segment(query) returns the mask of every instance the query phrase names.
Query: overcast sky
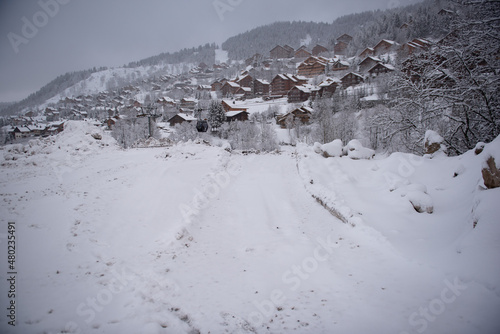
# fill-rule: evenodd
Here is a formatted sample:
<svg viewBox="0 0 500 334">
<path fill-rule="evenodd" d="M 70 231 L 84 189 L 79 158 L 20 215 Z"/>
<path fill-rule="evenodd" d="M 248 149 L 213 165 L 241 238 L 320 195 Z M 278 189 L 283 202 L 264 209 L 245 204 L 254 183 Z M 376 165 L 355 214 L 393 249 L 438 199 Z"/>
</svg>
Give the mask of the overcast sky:
<svg viewBox="0 0 500 334">
<path fill-rule="evenodd" d="M 301 20 L 323 22 L 331 22 L 339 16 L 369 10 L 390 8 L 415 2 L 419 0 L 202 0 L 0 0 L 0 102 L 16 101 L 25 98 L 59 75 L 67 72 L 102 66 L 118 66 L 164 52 L 174 52 L 182 48 L 213 42 L 220 44 L 228 38 L 261 25 L 279 21 Z"/>
</svg>

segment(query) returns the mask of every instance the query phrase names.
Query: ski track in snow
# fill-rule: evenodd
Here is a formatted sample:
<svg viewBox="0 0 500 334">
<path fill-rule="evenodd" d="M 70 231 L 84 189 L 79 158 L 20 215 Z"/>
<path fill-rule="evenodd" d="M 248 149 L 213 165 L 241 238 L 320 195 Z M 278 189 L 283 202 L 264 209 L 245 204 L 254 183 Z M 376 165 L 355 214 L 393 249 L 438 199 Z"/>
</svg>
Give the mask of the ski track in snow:
<svg viewBox="0 0 500 334">
<path fill-rule="evenodd" d="M 428 333 L 487 333 L 500 305 L 494 269 L 489 273 L 479 264 L 474 267 L 481 275 L 475 276 L 465 270 L 470 257 L 471 241 L 464 232 L 457 231 L 446 237 L 444 246 L 397 218 L 421 219 L 419 214 L 409 212 L 404 200 L 385 195 L 370 202 L 370 190 L 382 194 L 382 171 L 393 163 L 324 159 L 308 148 L 284 148 L 281 154 L 246 155 L 203 144 L 187 143 L 168 148 L 118 150 L 110 145 L 97 148 L 88 133 L 84 137 L 45 147 L 37 153 L 7 164 L 0 175 L 2 221 L 16 221 L 19 238 L 18 327 L 14 329 L 1 322 L 2 333 L 289 333 L 414 333 L 425 324 Z M 436 304 L 448 284 L 456 279 L 468 287 L 437 316 L 427 319 L 415 313 Z M 458 237 L 466 259 L 459 263 L 450 252 L 442 252 Z M 474 195 L 476 215 L 493 202 L 483 194 Z M 430 248 L 439 250 L 435 263 L 421 245 L 425 237 Z M 385 203 L 395 203 L 393 219 L 377 206 Z M 350 224 L 343 223 L 312 196 L 322 199 L 324 205 L 342 215 Z M 444 181 L 435 188 L 452 188 L 452 181 Z M 430 189 L 430 193 L 439 201 L 442 190 Z M 453 220 L 436 229 L 453 228 Z M 198 209 L 193 200 L 205 196 Z M 411 233 L 420 233 L 418 241 L 412 240 Z M 7 295 L 6 286 L 2 285 L 1 296 Z M 182 212 L 192 210 L 188 220 Z M 387 221 L 372 221 L 379 216 Z"/>
</svg>

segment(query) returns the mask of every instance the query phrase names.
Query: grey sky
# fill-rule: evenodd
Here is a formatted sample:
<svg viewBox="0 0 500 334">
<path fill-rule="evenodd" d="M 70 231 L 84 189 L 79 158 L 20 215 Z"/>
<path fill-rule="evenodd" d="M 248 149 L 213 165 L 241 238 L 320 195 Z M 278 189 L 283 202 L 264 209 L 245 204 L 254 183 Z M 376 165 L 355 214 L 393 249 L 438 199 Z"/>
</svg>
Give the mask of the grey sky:
<svg viewBox="0 0 500 334">
<path fill-rule="evenodd" d="M 342 15 L 369 10 L 386 8 L 413 3 L 420 0 L 217 0 L 0 0 L 0 102 L 19 100 L 34 92 L 57 76 L 68 72 L 102 66 L 118 66 L 163 52 L 173 52 L 182 48 L 196 46 L 210 42 L 221 43 L 229 37 L 261 25 L 277 21 L 294 20 L 329 22 Z M 228 11 L 216 10 L 214 3 L 226 4 Z M 39 2 L 47 4 L 45 12 Z"/>
</svg>

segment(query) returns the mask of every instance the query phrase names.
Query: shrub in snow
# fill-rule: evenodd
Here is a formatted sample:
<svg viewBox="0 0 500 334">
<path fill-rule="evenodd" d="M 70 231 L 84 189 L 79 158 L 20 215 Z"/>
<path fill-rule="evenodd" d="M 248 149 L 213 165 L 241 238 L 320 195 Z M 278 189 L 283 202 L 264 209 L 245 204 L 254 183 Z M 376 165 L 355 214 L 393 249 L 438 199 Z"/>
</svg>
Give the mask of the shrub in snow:
<svg viewBox="0 0 500 334">
<path fill-rule="evenodd" d="M 480 142 L 476 144 L 474 153 L 476 154 L 474 155 L 478 155 L 482 153 L 485 147 L 485 143 L 481 142 Z"/>
<path fill-rule="evenodd" d="M 444 139 L 436 132 L 431 130 L 427 130 L 425 134 L 424 142 L 425 154 L 433 154 L 437 152 L 445 152 L 446 150 L 446 146 L 442 143 L 444 143 Z"/>
<path fill-rule="evenodd" d="M 374 157 L 375 155 L 375 151 L 371 149 L 365 147 L 361 144 L 359 140 L 353 139 L 348 143 L 344 149 L 347 153 L 348 157 L 355 160 L 362 159 L 370 159 Z"/>
<path fill-rule="evenodd" d="M 194 140 L 199 137 L 199 133 L 197 130 L 195 125 L 191 123 L 185 122 L 183 122 L 183 123 L 175 125 L 174 131 L 169 137 L 170 140 L 176 143 L 179 142 L 186 142 L 190 140 Z"/>
<path fill-rule="evenodd" d="M 94 133 L 93 132 L 92 137 L 97 140 L 102 140 L 102 135 L 98 133 Z"/>
<path fill-rule="evenodd" d="M 408 192 L 405 197 L 410 201 L 414 208 L 417 212 L 422 213 L 426 212 L 430 214 L 434 213 L 433 212 L 433 202 L 431 197 L 427 194 L 423 192 L 414 190 Z"/>
<path fill-rule="evenodd" d="M 409 201 L 418 213 L 422 213 L 426 212 L 432 215 L 434 208 L 433 201 L 431 197 L 427 193 L 427 187 L 422 184 L 414 183 L 416 184 L 409 184 L 402 187 L 397 190 L 401 195 L 403 197 L 409 200 Z"/>
<path fill-rule="evenodd" d="M 323 144 L 320 148 L 323 156 L 328 158 L 329 157 L 341 157 L 343 154 L 343 144 L 341 140 L 337 139 L 327 144 Z"/>
<path fill-rule="evenodd" d="M 492 156 L 488 156 L 490 157 L 483 163 L 482 173 L 484 184 L 486 188 L 491 189 L 495 188 L 500 187 L 500 171 L 496 164 L 495 160 Z"/>
</svg>

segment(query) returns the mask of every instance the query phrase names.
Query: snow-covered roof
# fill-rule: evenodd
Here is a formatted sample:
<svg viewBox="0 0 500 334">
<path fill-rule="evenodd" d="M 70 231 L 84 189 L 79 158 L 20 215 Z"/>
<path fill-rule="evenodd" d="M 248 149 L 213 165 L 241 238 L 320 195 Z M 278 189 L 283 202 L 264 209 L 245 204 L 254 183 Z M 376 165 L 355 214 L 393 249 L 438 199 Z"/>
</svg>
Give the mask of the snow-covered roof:
<svg viewBox="0 0 500 334">
<path fill-rule="evenodd" d="M 328 77 L 326 78 L 317 86 L 322 87 L 327 87 L 335 83 L 340 83 L 341 81 L 339 80 L 341 79 Z"/>
<path fill-rule="evenodd" d="M 247 113 L 247 111 L 245 110 L 232 110 L 234 111 L 230 111 L 226 113 L 226 116 L 229 117 L 233 117 L 239 114 L 243 113 Z"/>
<path fill-rule="evenodd" d="M 231 86 L 231 87 L 236 88 L 240 87 L 240 85 L 234 82 L 229 81 L 225 83 Z"/>
<path fill-rule="evenodd" d="M 180 113 L 176 115 L 182 118 L 186 121 L 196 121 L 197 119 L 197 118 L 190 115 L 184 114 L 185 113 Z"/>
</svg>

